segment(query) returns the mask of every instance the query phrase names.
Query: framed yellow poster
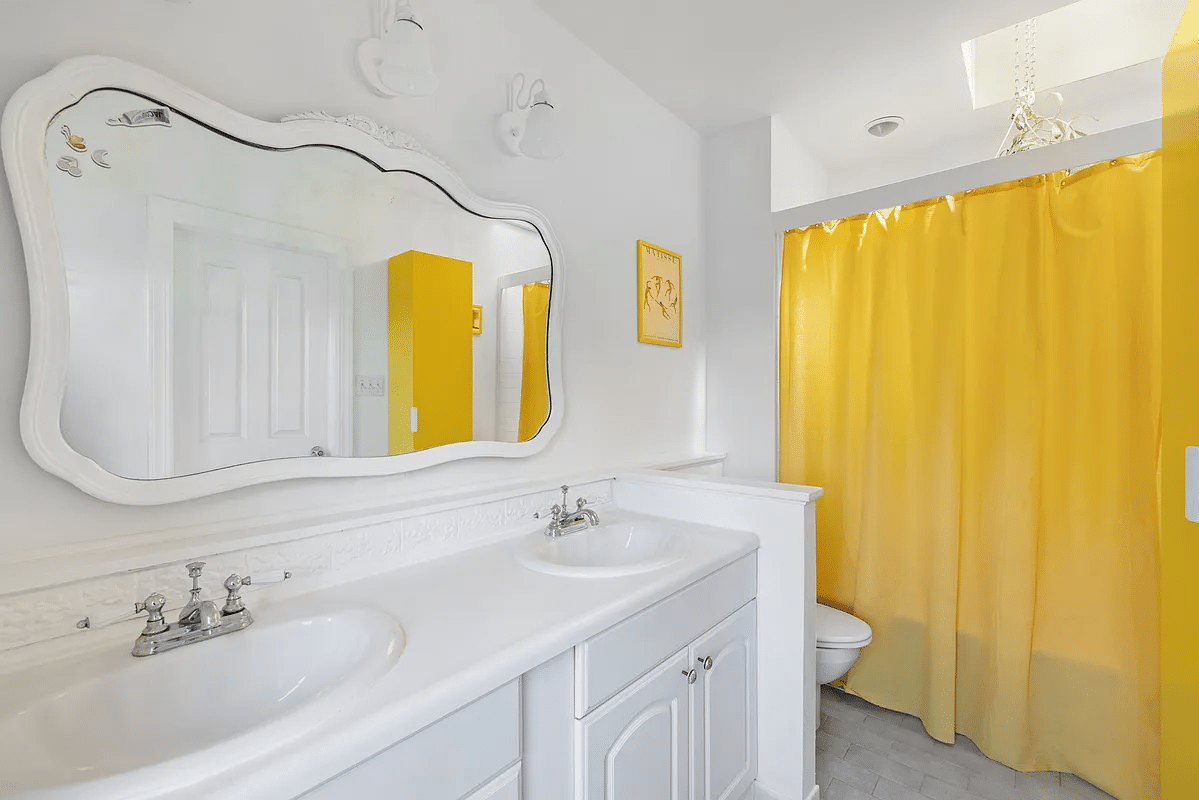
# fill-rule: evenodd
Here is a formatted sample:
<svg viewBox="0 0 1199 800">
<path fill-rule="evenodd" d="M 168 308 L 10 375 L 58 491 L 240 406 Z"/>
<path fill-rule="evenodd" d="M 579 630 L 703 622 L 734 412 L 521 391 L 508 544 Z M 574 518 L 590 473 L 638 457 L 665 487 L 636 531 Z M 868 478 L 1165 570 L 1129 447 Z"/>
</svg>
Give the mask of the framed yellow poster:
<svg viewBox="0 0 1199 800">
<path fill-rule="evenodd" d="M 681 330 L 681 255 L 639 240 L 637 244 L 638 250 L 638 337 L 640 342 L 665 346 L 682 347 Z"/>
</svg>

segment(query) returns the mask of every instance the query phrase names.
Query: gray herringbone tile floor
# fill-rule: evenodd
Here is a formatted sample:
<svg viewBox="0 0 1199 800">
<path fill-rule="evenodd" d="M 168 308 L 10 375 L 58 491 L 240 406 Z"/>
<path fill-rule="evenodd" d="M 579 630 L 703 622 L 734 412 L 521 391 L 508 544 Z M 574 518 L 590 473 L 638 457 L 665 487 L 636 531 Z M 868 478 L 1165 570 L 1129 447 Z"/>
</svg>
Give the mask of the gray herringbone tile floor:
<svg viewBox="0 0 1199 800">
<path fill-rule="evenodd" d="M 1053 772 L 1022 773 L 986 758 L 970 740 L 960 734 L 953 746 L 941 743 L 928 736 L 918 718 L 871 705 L 865 699 L 822 685 L 822 723 L 817 732 L 816 775 L 823 800 L 1114 800 L 1111 796 L 1075 776 Z"/>
</svg>

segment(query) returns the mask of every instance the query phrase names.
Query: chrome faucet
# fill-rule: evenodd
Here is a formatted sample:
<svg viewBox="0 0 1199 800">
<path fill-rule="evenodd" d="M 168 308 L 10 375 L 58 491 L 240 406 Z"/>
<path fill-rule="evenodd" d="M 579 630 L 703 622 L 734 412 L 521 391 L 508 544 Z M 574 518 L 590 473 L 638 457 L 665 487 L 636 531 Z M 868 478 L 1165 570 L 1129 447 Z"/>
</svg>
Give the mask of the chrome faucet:
<svg viewBox="0 0 1199 800">
<path fill-rule="evenodd" d="M 557 538 L 601 524 L 598 517 L 594 510 L 586 508 L 587 502 L 583 497 L 577 498 L 575 508 L 571 511 L 568 501 L 569 486 L 563 485 L 561 488 L 563 495 L 562 503 L 554 505 L 549 511 L 550 521 L 545 530 L 545 536 L 552 538 Z M 541 515 L 538 511 L 533 517 L 540 519 Z"/>
<path fill-rule="evenodd" d="M 192 580 L 192 585 L 189 602 L 180 610 L 179 617 L 180 627 L 186 625 L 197 631 L 208 631 L 220 626 L 221 615 L 213 601 L 203 601 L 199 599 L 202 592 L 199 582 L 205 562 L 194 562 L 187 565 L 189 576 Z"/>
<path fill-rule="evenodd" d="M 132 655 L 138 657 L 149 656 L 245 629 L 253 623 L 253 618 L 240 597 L 240 589 L 247 585 L 279 582 L 291 578 L 291 573 L 283 571 L 255 576 L 230 575 L 223 584 L 227 594 L 224 606 L 219 610 L 215 602 L 199 599 L 202 590 L 199 584 L 205 562 L 194 562 L 185 566 L 192 581 L 189 600 L 181 609 L 177 623 L 167 623 L 163 614 L 166 598 L 160 593 L 152 593 L 143 602 L 134 604 L 134 611 L 105 621 L 93 621 L 88 616 L 76 623 L 79 629 L 93 629 L 129 619 L 145 612 L 147 616 L 146 624 L 133 646 Z"/>
</svg>

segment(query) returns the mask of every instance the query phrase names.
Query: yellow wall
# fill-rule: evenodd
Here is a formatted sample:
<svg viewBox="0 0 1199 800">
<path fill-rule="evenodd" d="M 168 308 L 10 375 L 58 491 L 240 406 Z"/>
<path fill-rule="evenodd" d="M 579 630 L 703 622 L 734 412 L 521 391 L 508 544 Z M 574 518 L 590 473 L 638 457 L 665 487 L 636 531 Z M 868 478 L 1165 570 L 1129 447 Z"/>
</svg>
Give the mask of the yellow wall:
<svg viewBox="0 0 1199 800">
<path fill-rule="evenodd" d="M 1199 786 L 1199 659 L 1199 524 L 1184 519 L 1185 490 L 1184 447 L 1199 446 L 1199 223 L 1195 220 L 1199 210 L 1199 0 L 1191 0 L 1163 68 L 1164 261 L 1163 266 L 1163 389 L 1161 470 L 1162 746 L 1162 798 L 1195 797 Z"/>
<path fill-rule="evenodd" d="M 397 454 L 473 439 L 472 265 L 468 262 L 411 250 L 388 260 L 389 389 L 389 452 Z M 411 432 L 411 408 L 418 408 L 417 432 Z"/>
</svg>

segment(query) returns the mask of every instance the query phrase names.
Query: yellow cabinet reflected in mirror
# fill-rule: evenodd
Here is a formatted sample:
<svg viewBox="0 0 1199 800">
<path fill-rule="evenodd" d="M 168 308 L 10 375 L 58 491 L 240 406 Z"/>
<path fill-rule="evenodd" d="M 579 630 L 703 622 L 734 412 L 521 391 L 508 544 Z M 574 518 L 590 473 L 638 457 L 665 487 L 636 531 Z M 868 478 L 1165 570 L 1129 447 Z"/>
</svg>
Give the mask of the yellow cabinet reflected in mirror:
<svg viewBox="0 0 1199 800">
<path fill-rule="evenodd" d="M 388 282 L 389 453 L 394 455 L 473 439 L 472 266 L 469 262 L 410 250 L 388 260 Z"/>
</svg>

